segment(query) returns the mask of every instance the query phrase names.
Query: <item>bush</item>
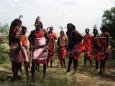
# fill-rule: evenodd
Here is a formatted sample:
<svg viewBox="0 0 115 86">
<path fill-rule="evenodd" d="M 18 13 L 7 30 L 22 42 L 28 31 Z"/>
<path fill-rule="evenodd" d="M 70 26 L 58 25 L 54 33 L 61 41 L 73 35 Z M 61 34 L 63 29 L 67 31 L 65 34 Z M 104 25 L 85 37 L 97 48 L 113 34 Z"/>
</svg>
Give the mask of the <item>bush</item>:
<svg viewBox="0 0 115 86">
<path fill-rule="evenodd" d="M 111 40 L 110 44 L 112 48 L 113 49 L 115 49 L 115 40 Z M 111 56 L 110 54 L 111 58 L 115 59 L 115 50 L 113 50 L 111 52 Z"/>
<path fill-rule="evenodd" d="M 7 43 L 3 43 L 5 44 L 1 44 L 0 47 L 0 64 L 7 62 L 9 58 L 9 47 Z"/>
</svg>

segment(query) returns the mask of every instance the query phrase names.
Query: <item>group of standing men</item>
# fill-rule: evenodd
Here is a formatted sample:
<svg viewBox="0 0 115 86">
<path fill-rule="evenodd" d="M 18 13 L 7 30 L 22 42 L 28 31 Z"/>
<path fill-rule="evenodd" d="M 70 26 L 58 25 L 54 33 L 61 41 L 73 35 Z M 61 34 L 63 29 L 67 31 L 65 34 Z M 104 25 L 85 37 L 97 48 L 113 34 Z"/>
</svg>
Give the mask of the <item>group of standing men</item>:
<svg viewBox="0 0 115 86">
<path fill-rule="evenodd" d="M 27 80 L 29 77 L 29 73 L 28 69 L 30 66 L 30 60 L 28 57 L 28 53 L 30 53 L 31 61 L 32 61 L 31 70 L 31 74 L 33 79 L 35 78 L 35 74 L 36 64 L 39 68 L 39 64 L 43 64 L 43 79 L 46 75 L 46 69 L 49 62 L 51 67 L 52 67 L 54 53 L 55 51 L 55 40 L 57 40 L 57 45 L 59 48 L 59 58 L 61 66 L 63 67 L 67 66 L 65 64 L 65 58 L 67 54 L 67 50 L 69 53 L 69 58 L 67 72 L 70 72 L 70 68 L 73 61 L 74 64 L 74 72 L 76 72 L 78 64 L 78 59 L 79 59 L 82 52 L 84 53 L 84 65 L 86 65 L 86 62 L 87 58 L 90 62 L 91 67 L 92 65 L 92 60 L 94 56 L 96 63 L 96 70 L 98 67 L 99 61 L 100 63 L 100 73 L 103 73 L 105 68 L 105 62 L 108 56 L 109 38 L 109 34 L 106 27 L 102 26 L 101 28 L 102 34 L 100 35 L 98 34 L 98 30 L 95 28 L 93 31 L 94 36 L 90 35 L 88 27 L 85 31 L 86 33 L 86 35 L 82 36 L 76 29 L 75 25 L 71 24 L 73 23 L 68 23 L 67 26 L 67 31 L 65 36 L 65 34 L 63 30 L 60 31 L 60 36 L 57 38 L 56 34 L 53 31 L 53 27 L 48 27 L 47 30 L 43 28 L 42 20 L 41 22 L 38 16 L 35 21 L 35 30 L 31 31 L 31 32 L 28 38 L 26 35 L 27 29 L 25 26 L 22 26 L 22 21 L 19 19 L 18 18 L 13 20 L 10 27 L 9 36 L 10 55 L 12 66 L 13 77 L 12 80 L 17 80 L 20 78 L 18 74 L 19 70 L 21 70 L 22 63 L 23 63 L 26 71 Z"/>
</svg>

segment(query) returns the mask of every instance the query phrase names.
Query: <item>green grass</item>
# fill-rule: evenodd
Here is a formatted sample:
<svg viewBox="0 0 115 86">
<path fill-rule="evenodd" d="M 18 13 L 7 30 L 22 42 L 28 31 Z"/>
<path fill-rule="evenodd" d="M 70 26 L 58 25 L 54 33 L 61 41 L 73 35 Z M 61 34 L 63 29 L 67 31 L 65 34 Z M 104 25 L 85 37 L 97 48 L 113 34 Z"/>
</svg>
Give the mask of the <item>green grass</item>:
<svg viewBox="0 0 115 86">
<path fill-rule="evenodd" d="M 0 66 L 1 67 L 3 67 L 10 70 L 9 72 L 1 72 L 0 70 L 0 86 L 77 86 L 78 83 L 77 82 L 75 76 L 74 78 L 70 76 L 72 75 L 66 75 L 65 73 L 66 69 L 63 69 L 59 67 L 51 68 L 48 67 L 47 70 L 47 75 L 45 80 L 42 80 L 42 74 L 43 76 L 42 69 L 42 65 L 40 65 L 40 69 L 39 73 L 37 70 L 36 72 L 35 81 L 31 80 L 31 77 L 30 79 L 27 83 L 25 75 L 24 70 L 21 76 L 23 77 L 23 80 L 14 82 L 11 82 L 10 80 L 12 76 L 11 68 L 11 64 L 3 64 L 1 65 Z M 54 64 L 57 64 L 57 61 L 55 61 Z"/>
<path fill-rule="evenodd" d="M 65 73 L 66 69 L 63 69 L 59 67 L 55 68 L 47 68 L 47 76 L 45 80 L 42 80 L 42 66 L 40 66 L 40 70 L 38 73 L 36 70 L 36 76 L 35 81 L 31 80 L 31 77 L 30 79 L 27 83 L 26 79 L 24 71 L 24 69 L 22 74 L 23 80 L 14 82 L 11 82 L 10 79 L 12 76 L 11 68 L 11 64 L 9 60 L 8 62 L 3 63 L 5 64 L 0 64 L 0 68 L 3 67 L 1 68 L 5 68 L 11 71 L 8 72 L 4 71 L 0 71 L 0 86 L 80 86 L 80 85 L 79 81 L 78 83 L 75 76 L 73 75 L 68 75 Z M 93 70 L 96 69 L 88 66 L 86 67 L 83 66 L 84 57 L 83 59 L 83 54 L 82 54 L 80 59 L 79 60 L 79 64 L 80 64 L 78 68 L 78 71 L 77 72 L 82 74 L 87 75 L 91 77 L 95 77 L 96 76 L 96 72 Z M 115 67 L 115 59 L 110 59 L 107 61 L 107 65 L 114 65 Z M 57 59 L 54 61 L 54 65 L 57 65 L 58 63 L 57 57 L 54 57 Z M 66 65 L 68 65 L 67 62 L 68 64 L 68 59 L 66 56 Z M 95 63 L 95 60 L 93 60 L 93 63 Z M 71 68 L 73 72 L 73 67 L 71 67 Z M 87 63 L 88 64 L 89 64 L 88 60 Z"/>
</svg>

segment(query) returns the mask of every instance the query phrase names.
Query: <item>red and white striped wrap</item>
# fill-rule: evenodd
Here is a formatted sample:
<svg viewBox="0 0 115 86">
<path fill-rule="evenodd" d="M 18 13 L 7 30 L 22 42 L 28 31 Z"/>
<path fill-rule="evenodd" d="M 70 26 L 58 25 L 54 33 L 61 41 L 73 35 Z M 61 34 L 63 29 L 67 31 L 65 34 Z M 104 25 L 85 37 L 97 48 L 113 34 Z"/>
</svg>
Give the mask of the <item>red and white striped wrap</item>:
<svg viewBox="0 0 115 86">
<path fill-rule="evenodd" d="M 39 64 L 43 64 L 47 62 L 47 60 L 48 52 L 44 51 L 45 47 L 41 48 L 41 46 L 40 48 L 36 48 L 33 53 L 32 59 L 34 60 Z M 46 40 L 45 37 L 41 37 L 43 38 L 36 38 L 35 41 L 36 39 L 35 45 L 36 47 L 44 45 L 46 44 Z"/>
</svg>

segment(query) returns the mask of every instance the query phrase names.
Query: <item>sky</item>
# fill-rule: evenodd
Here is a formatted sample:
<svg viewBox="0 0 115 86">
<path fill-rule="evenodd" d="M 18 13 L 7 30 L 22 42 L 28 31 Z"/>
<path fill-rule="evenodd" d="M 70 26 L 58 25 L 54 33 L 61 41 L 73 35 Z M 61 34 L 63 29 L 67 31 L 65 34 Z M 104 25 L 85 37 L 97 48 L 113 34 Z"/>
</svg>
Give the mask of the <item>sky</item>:
<svg viewBox="0 0 115 86">
<path fill-rule="evenodd" d="M 43 22 L 44 28 L 46 28 L 50 26 L 52 26 L 54 27 L 54 31 L 58 33 L 60 30 L 60 26 L 62 26 L 65 32 L 66 30 L 65 26 L 66 28 L 67 23 L 73 23 L 76 27 L 76 28 L 79 32 L 84 33 L 85 28 L 90 28 L 91 30 L 90 32 L 92 32 L 93 25 L 94 26 L 96 24 L 98 28 L 102 25 L 101 24 L 102 16 L 105 10 L 115 6 L 115 0 L 0 0 L 0 23 L 3 24 L 8 23 L 10 26 L 11 21 L 15 18 L 18 18 L 19 15 L 23 15 L 22 22 L 23 20 L 23 25 L 27 27 L 29 32 L 35 29 L 34 24 L 36 17 L 39 16 L 41 17 L 41 21 Z"/>
</svg>

